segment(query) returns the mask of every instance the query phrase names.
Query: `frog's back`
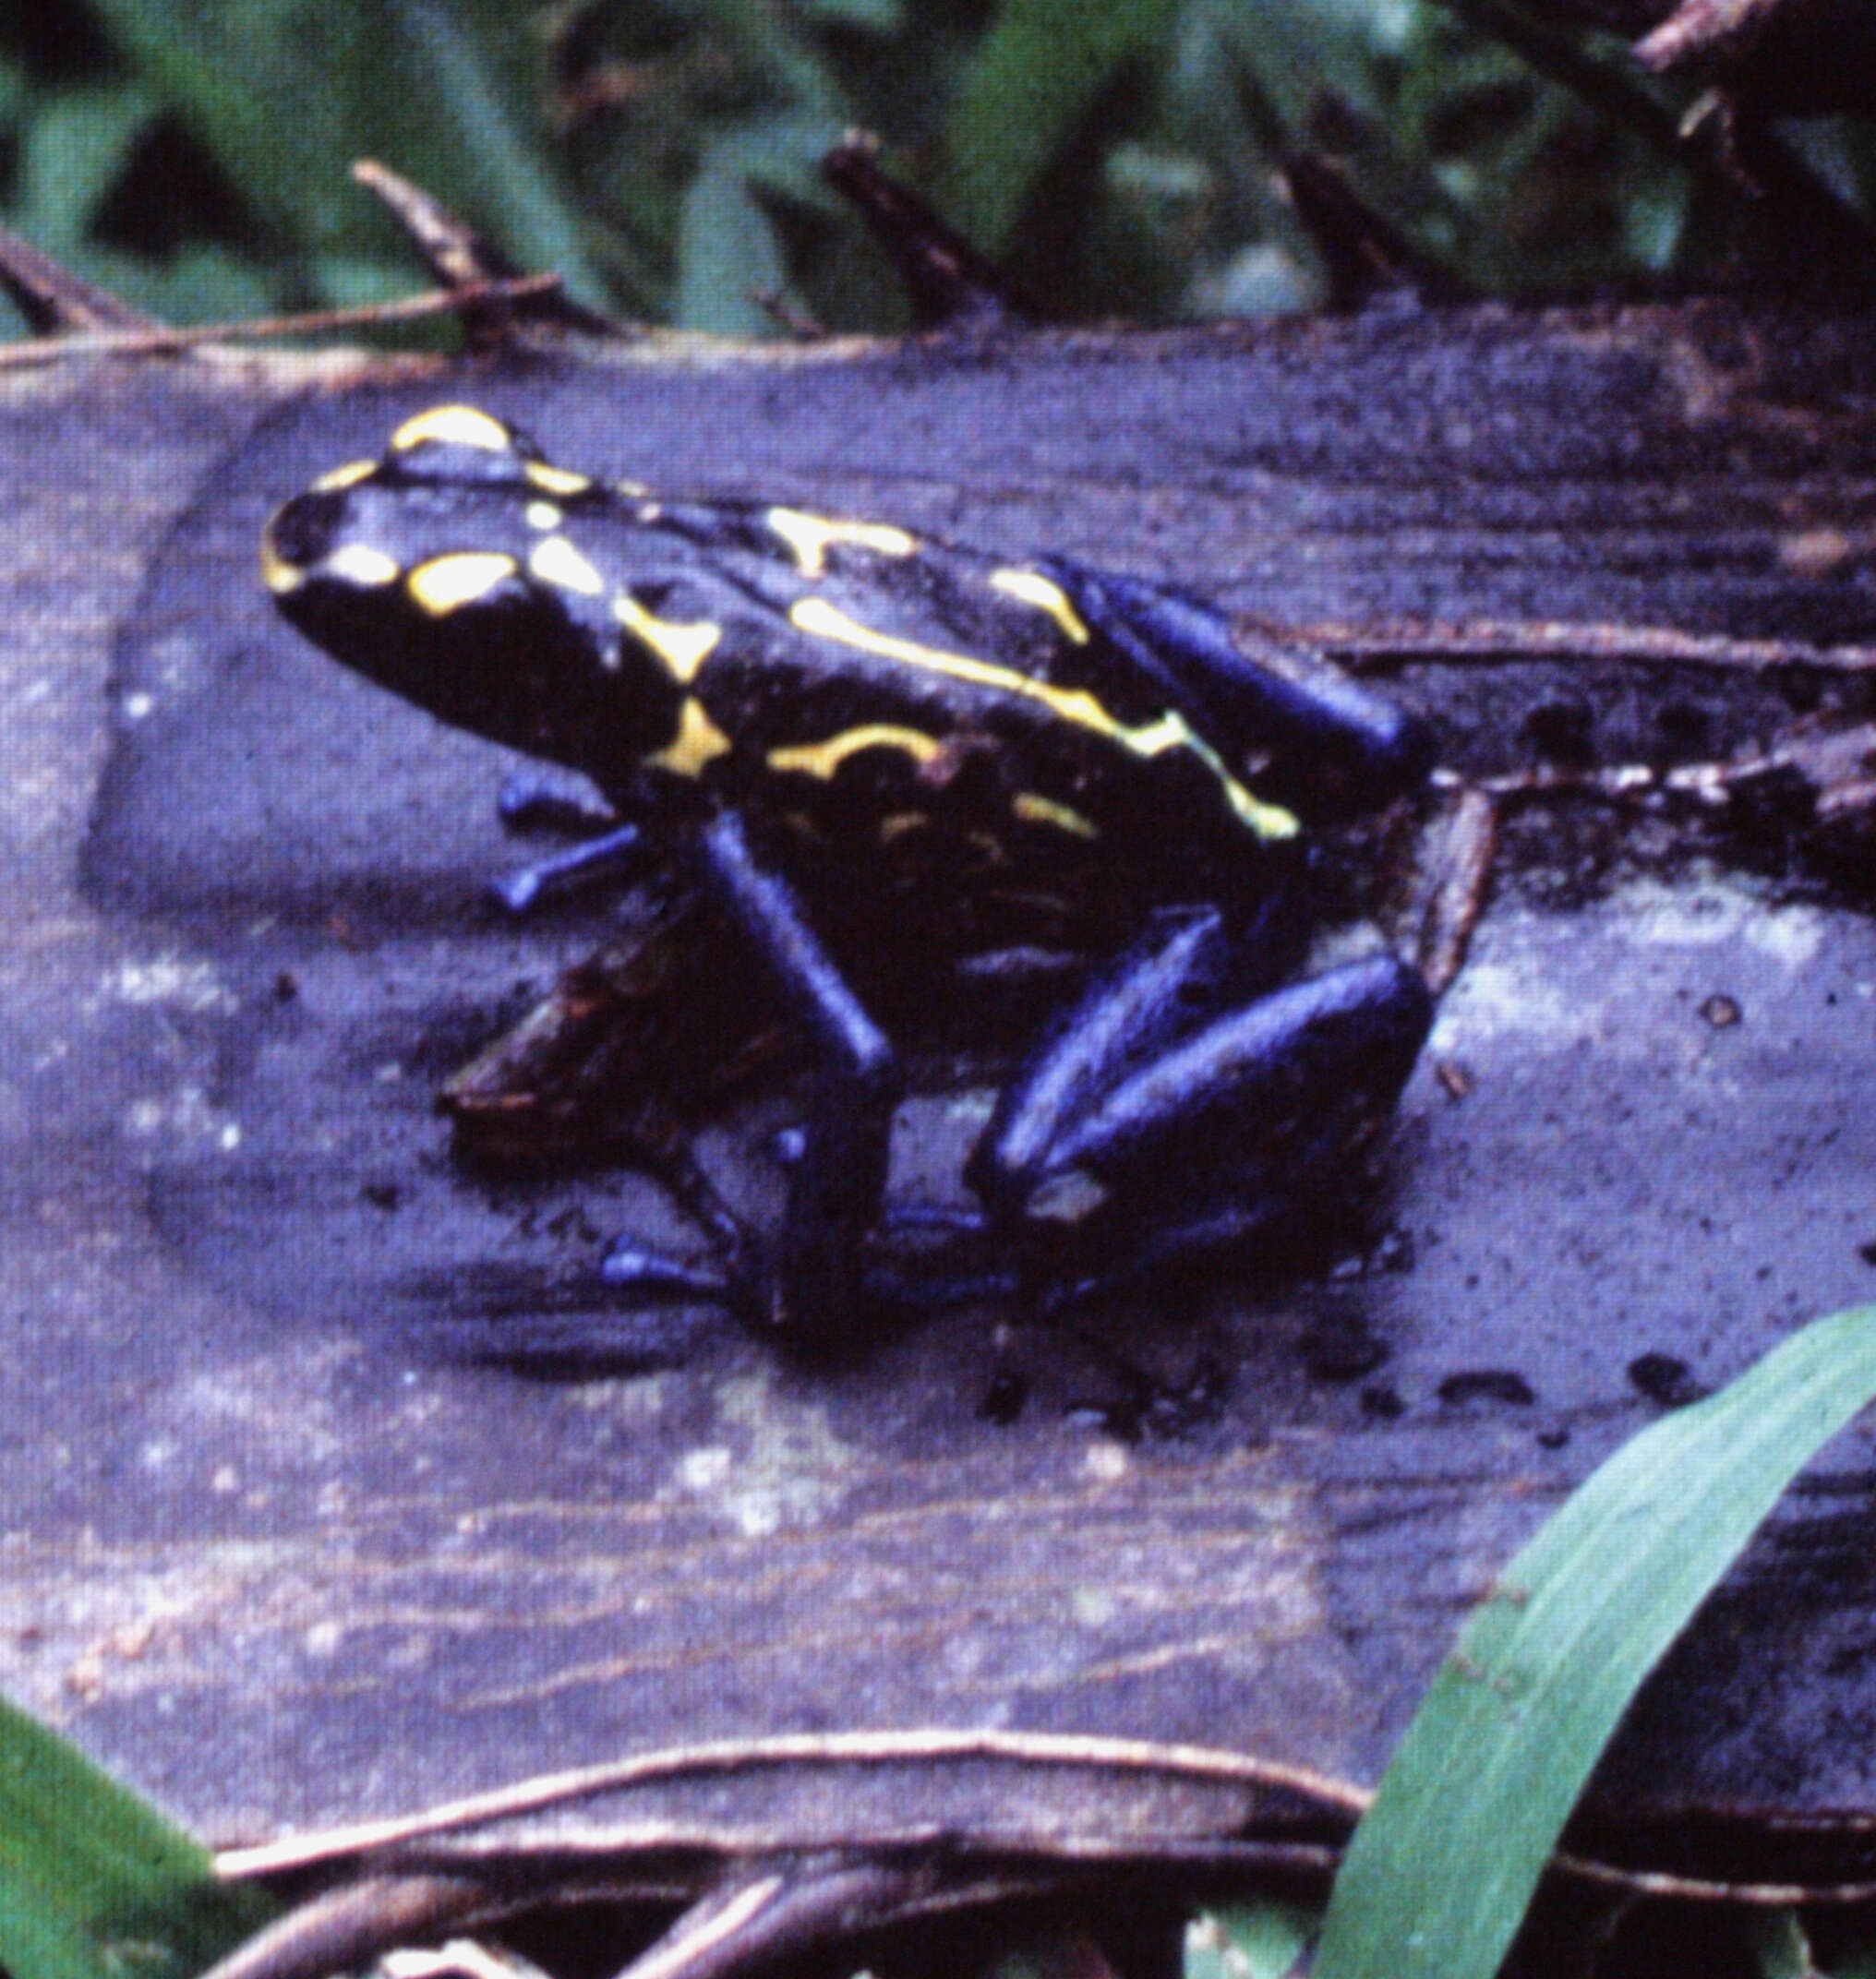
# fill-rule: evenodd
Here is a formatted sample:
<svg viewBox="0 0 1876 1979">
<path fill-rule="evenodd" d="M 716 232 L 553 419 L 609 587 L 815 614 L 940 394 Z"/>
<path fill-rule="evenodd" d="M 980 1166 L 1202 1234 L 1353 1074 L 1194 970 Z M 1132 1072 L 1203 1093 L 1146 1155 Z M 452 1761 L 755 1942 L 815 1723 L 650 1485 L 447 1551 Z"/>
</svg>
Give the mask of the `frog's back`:
<svg viewBox="0 0 1876 1979">
<path fill-rule="evenodd" d="M 1294 821 L 1254 796 L 1174 687 L 1089 620 L 1068 585 L 1045 570 L 921 539 L 900 528 L 749 502 L 682 502 L 553 467 L 509 427 L 470 408 L 445 408 L 405 423 L 384 460 L 336 469 L 273 519 L 263 560 L 281 608 L 336 657 L 451 723 L 591 774 L 626 815 L 673 830 L 716 808 L 734 807 L 770 856 L 837 909 L 853 894 L 931 926 L 936 902 L 967 943 L 1128 918 L 1146 904 L 1257 889 L 1269 842 L 1294 833 Z"/>
</svg>

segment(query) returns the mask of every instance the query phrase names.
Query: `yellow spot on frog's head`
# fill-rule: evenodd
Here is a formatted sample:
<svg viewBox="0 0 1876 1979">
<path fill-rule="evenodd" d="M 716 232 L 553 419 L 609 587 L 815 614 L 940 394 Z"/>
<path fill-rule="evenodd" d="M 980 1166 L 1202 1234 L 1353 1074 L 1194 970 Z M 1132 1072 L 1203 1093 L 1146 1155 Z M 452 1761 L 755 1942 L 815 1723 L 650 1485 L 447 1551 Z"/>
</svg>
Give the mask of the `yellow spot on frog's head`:
<svg viewBox="0 0 1876 1979">
<path fill-rule="evenodd" d="M 377 462 L 366 460 L 349 462 L 334 468 L 319 475 L 311 483 L 311 491 L 321 493 L 336 492 L 351 486 L 367 478 L 377 472 Z"/>
<path fill-rule="evenodd" d="M 564 519 L 564 511 L 558 504 L 544 500 L 530 501 L 523 510 L 523 519 L 531 528 L 544 532 L 559 529 Z"/>
<path fill-rule="evenodd" d="M 614 598 L 614 612 L 623 626 L 655 655 L 676 680 L 688 687 L 722 637 L 722 628 L 714 622 L 677 623 L 657 618 L 638 603 L 630 592 L 620 592 Z"/>
<path fill-rule="evenodd" d="M 709 762 L 730 751 L 733 745 L 695 697 L 687 697 L 680 707 L 677 735 L 665 749 L 644 759 L 647 767 L 660 768 L 683 776 L 696 778 Z"/>
<path fill-rule="evenodd" d="M 595 596 L 604 594 L 605 582 L 597 570 L 567 537 L 551 534 L 536 545 L 528 558 L 529 573 L 544 582 L 584 595 Z"/>
<path fill-rule="evenodd" d="M 877 834 L 881 845 L 890 845 L 901 836 L 927 826 L 931 821 L 926 813 L 918 811 L 890 813 L 883 816 L 878 824 Z"/>
<path fill-rule="evenodd" d="M 260 559 L 263 582 L 268 591 L 275 596 L 283 596 L 302 587 L 306 582 L 306 574 L 300 567 L 280 557 L 273 547 L 271 529 L 261 538 Z"/>
<path fill-rule="evenodd" d="M 482 599 L 502 582 L 517 574 L 516 558 L 503 553 L 463 552 L 439 557 L 416 567 L 407 575 L 406 589 L 414 603 L 429 617 L 442 618 L 461 607 Z"/>
<path fill-rule="evenodd" d="M 394 558 L 383 551 L 362 543 L 344 544 L 329 555 L 318 567 L 318 573 L 362 588 L 380 588 L 392 582 L 402 574 L 402 568 Z"/>
<path fill-rule="evenodd" d="M 922 766 L 942 751 L 942 742 L 923 731 L 892 724 L 867 724 L 842 731 L 820 742 L 776 748 L 767 752 L 768 767 L 778 772 L 800 772 L 824 780 L 831 779 L 848 757 L 869 750 L 883 748 L 900 750 Z"/>
<path fill-rule="evenodd" d="M 1088 644 L 1091 636 L 1068 596 L 1058 584 L 1038 572 L 1016 568 L 995 570 L 989 581 L 992 589 L 1048 614 L 1075 644 Z"/>
<path fill-rule="evenodd" d="M 390 442 L 395 454 L 409 451 L 427 442 L 469 447 L 495 452 L 506 452 L 513 450 L 513 435 L 503 423 L 475 407 L 456 404 L 434 407 L 402 423 Z"/>
<path fill-rule="evenodd" d="M 918 547 L 916 539 L 904 530 L 890 525 L 836 520 L 780 507 L 769 509 L 764 519 L 769 528 L 786 543 L 801 574 L 815 579 L 824 574 L 826 550 L 833 546 L 847 545 L 894 557 L 911 555 Z"/>
<path fill-rule="evenodd" d="M 564 498 L 577 496 L 589 490 L 592 486 L 590 477 L 575 471 L 560 469 L 542 462 L 528 462 L 525 470 L 525 476 L 530 485 L 547 495 Z"/>
<path fill-rule="evenodd" d="M 1098 827 L 1082 813 L 1034 792 L 1021 791 L 1013 796 L 1010 806 L 1014 816 L 1022 822 L 1050 825 L 1070 834 L 1091 840 L 1099 836 Z"/>
</svg>

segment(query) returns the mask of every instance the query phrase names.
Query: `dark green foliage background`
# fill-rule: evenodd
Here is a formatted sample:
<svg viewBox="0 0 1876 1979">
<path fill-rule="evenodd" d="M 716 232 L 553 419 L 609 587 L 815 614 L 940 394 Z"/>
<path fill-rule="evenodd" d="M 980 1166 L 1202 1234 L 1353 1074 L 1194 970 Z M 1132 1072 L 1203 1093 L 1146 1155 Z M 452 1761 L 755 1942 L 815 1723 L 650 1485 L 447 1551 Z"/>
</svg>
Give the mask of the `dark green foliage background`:
<svg viewBox="0 0 1876 1979">
<path fill-rule="evenodd" d="M 360 155 L 395 166 L 483 227 L 520 263 L 561 270 L 575 295 L 614 313 L 738 333 L 900 327 L 900 301 L 861 227 L 820 181 L 818 158 L 848 127 L 878 133 L 887 161 L 1061 316 L 1163 319 L 1304 307 L 1319 299 L 1321 276 L 1297 222 L 1272 186 L 1273 161 L 1294 148 L 1323 151 L 1421 248 L 1481 290 L 1525 294 L 1721 277 L 1755 260 L 1755 215 L 1735 187 L 1680 161 L 1672 127 L 1695 90 L 1645 82 L 1612 39 L 1561 42 L 1503 0 L 33 0 L 0 14 L 0 216 L 36 244 L 161 316 L 185 321 L 373 301 L 422 284 L 411 255 L 346 169 Z M 1809 162 L 1853 206 L 1867 206 L 1870 148 L 1855 127 L 1814 124 L 1796 132 Z"/>
</svg>

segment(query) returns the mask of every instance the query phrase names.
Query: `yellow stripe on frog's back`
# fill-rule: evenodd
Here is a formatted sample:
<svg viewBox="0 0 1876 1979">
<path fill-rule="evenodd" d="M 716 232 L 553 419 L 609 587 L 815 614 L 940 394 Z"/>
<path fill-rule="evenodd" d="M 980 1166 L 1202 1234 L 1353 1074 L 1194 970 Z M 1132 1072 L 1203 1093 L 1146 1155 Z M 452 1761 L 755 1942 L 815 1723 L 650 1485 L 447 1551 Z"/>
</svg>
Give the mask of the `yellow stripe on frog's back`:
<svg viewBox="0 0 1876 1979">
<path fill-rule="evenodd" d="M 895 724 L 875 723 L 857 726 L 816 742 L 778 747 L 767 751 L 767 766 L 778 772 L 797 771 L 824 780 L 832 778 L 848 758 L 870 749 L 884 748 L 900 750 L 921 766 L 941 752 L 942 742 L 923 731 Z"/>
<path fill-rule="evenodd" d="M 1297 835 L 1299 822 L 1287 810 L 1260 801 L 1233 775 L 1214 748 L 1194 731 L 1181 713 L 1171 709 L 1151 722 L 1132 726 L 1119 720 L 1088 690 L 1062 688 L 999 664 L 886 634 L 859 623 L 819 596 L 808 596 L 790 606 L 789 620 L 801 631 L 961 681 L 1041 703 L 1060 719 L 1112 739 L 1136 755 L 1151 758 L 1179 749 L 1190 751 L 1213 774 L 1236 817 L 1260 839 L 1285 839 Z"/>
</svg>

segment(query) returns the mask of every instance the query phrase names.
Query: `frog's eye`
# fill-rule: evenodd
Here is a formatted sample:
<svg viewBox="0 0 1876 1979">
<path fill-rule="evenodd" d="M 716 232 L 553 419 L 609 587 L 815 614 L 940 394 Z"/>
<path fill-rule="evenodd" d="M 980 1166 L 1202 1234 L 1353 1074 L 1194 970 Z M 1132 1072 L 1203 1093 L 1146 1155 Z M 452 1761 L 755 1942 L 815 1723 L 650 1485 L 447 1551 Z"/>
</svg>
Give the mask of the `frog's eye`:
<svg viewBox="0 0 1876 1979">
<path fill-rule="evenodd" d="M 406 420 L 395 432 L 378 478 L 391 484 L 417 485 L 528 486 L 544 464 L 540 450 L 530 438 L 481 410 L 463 404 L 436 407 Z"/>
<path fill-rule="evenodd" d="M 338 538 L 346 510 L 341 490 L 314 490 L 287 503 L 271 518 L 263 535 L 263 561 L 270 570 L 302 573 L 323 559 Z"/>
</svg>

